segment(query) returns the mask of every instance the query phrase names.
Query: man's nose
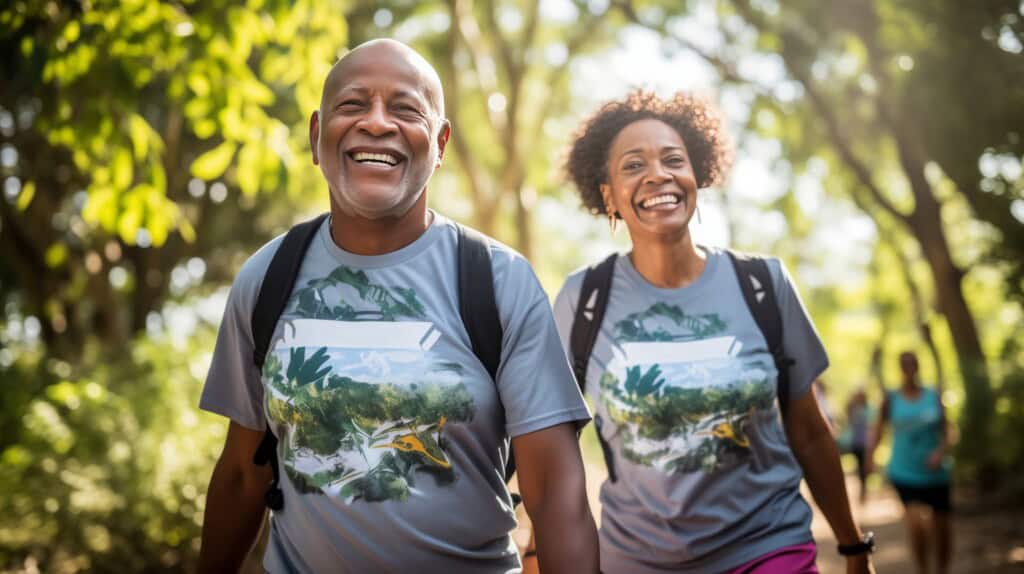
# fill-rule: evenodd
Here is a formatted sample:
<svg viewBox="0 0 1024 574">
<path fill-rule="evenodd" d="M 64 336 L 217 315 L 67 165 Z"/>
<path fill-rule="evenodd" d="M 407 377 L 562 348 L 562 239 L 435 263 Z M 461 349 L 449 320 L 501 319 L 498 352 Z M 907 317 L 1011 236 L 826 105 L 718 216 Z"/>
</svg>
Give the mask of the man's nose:
<svg viewBox="0 0 1024 574">
<path fill-rule="evenodd" d="M 360 129 L 372 136 L 380 136 L 387 135 L 395 131 L 396 127 L 384 103 L 378 100 L 374 100 L 371 105 L 366 114 L 360 121 L 359 125 Z"/>
</svg>

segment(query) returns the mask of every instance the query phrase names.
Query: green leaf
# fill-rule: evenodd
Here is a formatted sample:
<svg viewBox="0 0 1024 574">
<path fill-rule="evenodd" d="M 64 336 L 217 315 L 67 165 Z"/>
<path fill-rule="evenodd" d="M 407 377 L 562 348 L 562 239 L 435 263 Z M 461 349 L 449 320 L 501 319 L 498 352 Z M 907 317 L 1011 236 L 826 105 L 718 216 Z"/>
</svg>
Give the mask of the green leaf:
<svg viewBox="0 0 1024 574">
<path fill-rule="evenodd" d="M 256 194 L 259 190 L 259 182 L 262 169 L 261 162 L 262 151 L 258 142 L 248 142 L 242 148 L 239 154 L 239 159 L 237 168 L 235 172 L 238 183 L 240 188 L 245 195 L 251 196 Z"/>
<path fill-rule="evenodd" d="M 148 152 L 151 129 L 147 121 L 137 114 L 132 114 L 129 119 L 129 134 L 133 146 L 134 156 L 137 160 L 143 159 Z"/>
<path fill-rule="evenodd" d="M 201 98 L 204 98 L 210 94 L 210 83 L 206 75 L 196 71 L 194 71 L 188 75 L 187 83 L 194 93 Z"/>
<path fill-rule="evenodd" d="M 128 193 L 124 198 L 124 208 L 117 220 L 117 231 L 123 241 L 128 244 L 134 245 L 137 231 L 142 225 L 144 217 L 144 207 L 141 196 L 136 192 Z"/>
<path fill-rule="evenodd" d="M 197 158 L 191 165 L 191 174 L 205 180 L 213 180 L 223 175 L 230 163 L 233 157 L 237 147 L 236 142 L 226 141 Z"/>
<path fill-rule="evenodd" d="M 112 182 L 115 188 L 126 189 L 131 185 L 133 177 L 133 162 L 131 154 L 125 149 L 117 149 L 114 153 L 111 164 L 112 176 Z"/>
<path fill-rule="evenodd" d="M 217 127 L 217 123 L 211 119 L 202 119 L 195 122 L 193 126 L 193 130 L 196 136 L 201 139 L 208 139 L 216 133 Z"/>
<path fill-rule="evenodd" d="M 31 203 L 35 194 L 35 183 L 30 181 L 29 182 L 25 182 L 18 197 L 16 206 L 19 211 L 25 211 Z"/>
<path fill-rule="evenodd" d="M 46 250 L 44 257 L 47 266 L 51 268 L 56 268 L 63 264 L 67 259 L 67 246 L 63 243 L 55 243 Z"/>
</svg>

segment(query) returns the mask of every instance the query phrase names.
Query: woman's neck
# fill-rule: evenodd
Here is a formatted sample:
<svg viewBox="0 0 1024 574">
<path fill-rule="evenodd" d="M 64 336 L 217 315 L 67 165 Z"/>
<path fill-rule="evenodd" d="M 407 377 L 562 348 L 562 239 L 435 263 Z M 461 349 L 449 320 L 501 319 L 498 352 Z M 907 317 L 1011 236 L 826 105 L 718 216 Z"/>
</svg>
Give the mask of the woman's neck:
<svg viewBox="0 0 1024 574">
<path fill-rule="evenodd" d="M 653 285 L 660 288 L 680 288 L 691 284 L 697 280 L 703 272 L 706 264 L 706 254 L 695 246 L 689 232 L 681 238 L 673 241 L 646 241 L 639 244 L 635 243 L 629 257 L 634 267 L 643 278 Z"/>
<path fill-rule="evenodd" d="M 901 386 L 901 392 L 908 397 L 914 397 L 920 392 L 921 388 L 920 384 L 916 377 L 911 379 L 903 379 Z"/>
</svg>

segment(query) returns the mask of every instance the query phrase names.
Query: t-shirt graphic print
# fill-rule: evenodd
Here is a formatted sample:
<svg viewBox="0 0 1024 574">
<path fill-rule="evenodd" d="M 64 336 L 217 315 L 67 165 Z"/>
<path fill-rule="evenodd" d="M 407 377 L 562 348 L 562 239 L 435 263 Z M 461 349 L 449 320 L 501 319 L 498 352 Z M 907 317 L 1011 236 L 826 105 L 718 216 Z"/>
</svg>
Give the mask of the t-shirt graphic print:
<svg viewBox="0 0 1024 574">
<path fill-rule="evenodd" d="M 601 568 L 607 574 L 640 574 L 724 572 L 775 549 L 810 541 L 811 510 L 799 493 L 802 472 L 788 445 L 777 402 L 777 371 L 766 341 L 747 306 L 729 255 L 718 248 L 702 248 L 707 258 L 702 274 L 686 287 L 661 288 L 649 283 L 634 267 L 629 256 L 617 257 L 608 303 L 587 368 L 585 387 L 594 407 L 595 428 L 606 445 L 618 479 L 601 485 Z M 789 369 L 789 400 L 802 398 L 828 364 L 826 352 L 780 260 L 769 258 L 768 263 L 783 325 L 783 351 L 796 362 Z M 569 276 L 553 305 L 560 335 L 567 353 L 585 269 Z"/>
<path fill-rule="evenodd" d="M 775 369 L 758 357 L 738 357 L 743 345 L 736 337 L 726 334 L 729 325 L 716 313 L 690 315 L 676 305 L 658 301 L 645 311 L 633 313 L 616 322 L 613 329 L 613 357 L 600 380 L 600 395 L 609 417 L 616 423 L 621 434 L 621 454 L 633 463 L 652 467 L 668 473 L 686 473 L 702 470 L 709 472 L 735 466 L 750 456 L 750 436 L 746 430 L 758 416 L 771 416 L 775 397 L 774 380 Z"/>
<path fill-rule="evenodd" d="M 277 428 L 282 467 L 297 490 L 355 501 L 405 500 L 418 480 L 433 480 L 440 485 L 452 484 L 457 477 L 446 452 L 445 426 L 452 423 L 469 422 L 474 416 L 474 403 L 462 380 L 463 368 L 430 352 L 442 334 L 428 319 L 414 288 L 373 283 L 363 271 L 339 266 L 325 277 L 313 279 L 294 292 L 284 314 L 284 336 L 267 359 L 262 375 L 268 415 Z"/>
<path fill-rule="evenodd" d="M 255 366 L 251 320 L 264 276 L 282 238 L 271 241 L 244 263 L 230 291 L 200 406 L 259 433 L 269 425 L 278 438 L 278 457 L 284 508 L 273 513 L 263 566 L 270 573 L 456 572 L 468 574 L 517 571 L 520 562 L 510 534 L 516 523 L 512 500 L 503 473 L 513 438 L 564 423 L 582 424 L 590 417 L 561 348 L 546 294 L 525 259 L 503 245 L 491 242 L 493 285 L 503 333 L 501 366 L 494 380 L 474 352 L 459 311 L 458 226 L 436 213 L 432 224 L 418 239 L 403 248 L 382 255 L 361 255 L 344 251 L 333 242 L 328 221 L 318 230 L 304 257 L 286 308 L 276 325 L 262 372 Z"/>
</svg>

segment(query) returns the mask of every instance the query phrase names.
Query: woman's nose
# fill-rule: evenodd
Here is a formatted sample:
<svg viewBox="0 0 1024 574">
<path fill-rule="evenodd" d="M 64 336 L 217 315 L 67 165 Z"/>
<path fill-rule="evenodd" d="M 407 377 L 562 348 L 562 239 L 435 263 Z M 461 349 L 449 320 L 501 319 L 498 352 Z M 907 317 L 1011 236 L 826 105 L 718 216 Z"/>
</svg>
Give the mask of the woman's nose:
<svg viewBox="0 0 1024 574">
<path fill-rule="evenodd" d="M 661 183 L 672 177 L 661 162 L 652 162 L 650 168 L 646 174 L 645 173 L 644 183 Z"/>
</svg>

